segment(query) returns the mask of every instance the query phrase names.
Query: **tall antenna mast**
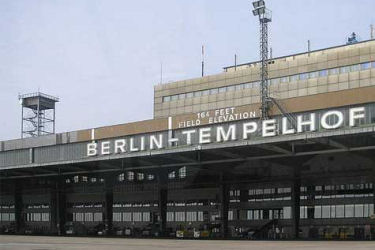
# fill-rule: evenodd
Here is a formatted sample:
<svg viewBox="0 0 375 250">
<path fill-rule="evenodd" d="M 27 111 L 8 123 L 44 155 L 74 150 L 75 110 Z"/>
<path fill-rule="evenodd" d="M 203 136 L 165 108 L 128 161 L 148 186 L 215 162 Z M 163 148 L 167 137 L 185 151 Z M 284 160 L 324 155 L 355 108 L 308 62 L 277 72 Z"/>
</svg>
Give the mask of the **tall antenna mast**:
<svg viewBox="0 0 375 250">
<path fill-rule="evenodd" d="M 269 119 L 269 113 L 271 101 L 269 97 L 268 80 L 268 24 L 272 19 L 270 10 L 266 9 L 264 0 L 260 0 L 252 3 L 254 8 L 253 13 L 254 16 L 259 16 L 260 30 L 260 49 L 261 69 L 261 73 L 260 77 L 261 81 L 260 83 L 261 111 L 261 119 Z"/>
<path fill-rule="evenodd" d="M 370 26 L 370 35 L 371 39 L 374 39 L 374 26 L 372 23 Z"/>
<path fill-rule="evenodd" d="M 201 67 L 202 67 L 201 69 L 202 73 L 201 71 L 202 75 L 203 78 L 204 74 L 204 45 L 202 45 L 201 54 L 202 52 L 202 63 Z"/>
</svg>

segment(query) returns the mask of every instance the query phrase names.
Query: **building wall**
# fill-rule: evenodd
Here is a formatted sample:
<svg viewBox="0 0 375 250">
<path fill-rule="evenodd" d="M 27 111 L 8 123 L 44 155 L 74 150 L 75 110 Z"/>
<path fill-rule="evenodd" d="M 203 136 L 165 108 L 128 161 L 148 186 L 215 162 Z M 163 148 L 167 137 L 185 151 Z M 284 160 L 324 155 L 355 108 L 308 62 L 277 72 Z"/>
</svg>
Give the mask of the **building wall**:
<svg viewBox="0 0 375 250">
<path fill-rule="evenodd" d="M 375 85 L 375 41 L 371 40 L 351 45 L 348 45 L 273 59 L 269 65 L 270 91 L 271 96 L 281 100 L 292 98 L 365 87 Z M 234 67 L 225 68 L 223 73 L 182 81 L 154 86 L 154 118 L 159 118 L 229 107 L 235 107 L 260 103 L 259 89 L 260 71 L 259 64 L 255 62 Z M 195 93 L 199 91 L 209 90 L 233 85 L 220 93 L 220 89 L 208 93 Z M 339 74 L 319 72 L 323 70 L 338 68 Z M 360 68 L 362 63 L 373 62 L 369 69 Z M 309 78 L 302 74 L 309 73 Z M 282 82 L 285 78 L 288 77 L 288 81 Z M 351 66 L 345 70 L 344 66 Z M 245 85 L 240 88 L 240 84 Z M 245 86 L 246 83 L 251 83 Z"/>
</svg>

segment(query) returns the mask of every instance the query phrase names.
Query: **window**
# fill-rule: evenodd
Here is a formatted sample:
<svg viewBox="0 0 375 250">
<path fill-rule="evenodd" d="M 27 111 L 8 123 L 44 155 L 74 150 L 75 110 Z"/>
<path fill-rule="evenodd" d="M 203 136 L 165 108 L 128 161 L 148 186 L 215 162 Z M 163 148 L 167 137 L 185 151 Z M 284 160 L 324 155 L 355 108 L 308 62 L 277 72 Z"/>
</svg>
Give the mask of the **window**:
<svg viewBox="0 0 375 250">
<path fill-rule="evenodd" d="M 305 80 L 309 78 L 309 74 L 307 73 L 303 73 L 301 74 L 300 75 L 300 80 Z"/>
<path fill-rule="evenodd" d="M 205 90 L 203 91 L 202 92 L 203 97 L 204 96 L 209 95 L 209 90 Z"/>
<path fill-rule="evenodd" d="M 169 173 L 168 176 L 169 179 L 173 179 L 177 176 L 176 175 L 175 171 L 173 171 Z"/>
<path fill-rule="evenodd" d="M 235 86 L 235 90 L 239 90 L 243 89 L 243 85 L 241 84 L 239 84 Z"/>
<path fill-rule="evenodd" d="M 315 206 L 314 214 L 314 218 L 321 218 L 321 206 Z"/>
<path fill-rule="evenodd" d="M 299 75 L 293 75 L 290 77 L 290 81 L 295 81 L 299 80 Z"/>
<path fill-rule="evenodd" d="M 275 79 L 271 79 L 271 84 L 276 84 L 280 83 L 280 78 L 273 78 Z"/>
<path fill-rule="evenodd" d="M 286 219 L 291 219 L 292 217 L 291 207 L 283 207 L 283 217 L 281 218 Z"/>
<path fill-rule="evenodd" d="M 185 99 L 186 94 L 184 93 L 181 94 L 180 93 L 178 99 L 183 100 L 181 99 Z"/>
<path fill-rule="evenodd" d="M 228 86 L 227 89 L 227 91 L 234 91 L 235 90 L 235 86 Z"/>
<path fill-rule="evenodd" d="M 371 63 L 369 62 L 365 62 L 367 63 L 362 63 L 361 66 L 361 70 L 365 70 L 371 68 Z"/>
<path fill-rule="evenodd" d="M 123 215 L 119 212 L 114 212 L 113 215 L 113 221 L 118 222 L 122 221 L 122 217 L 120 216 Z"/>
<path fill-rule="evenodd" d="M 216 88 L 212 89 L 210 89 L 210 94 L 217 94 L 218 93 L 218 89 Z"/>
<path fill-rule="evenodd" d="M 318 72 L 316 71 L 314 72 L 310 72 L 309 74 L 309 78 L 317 78 L 318 76 Z"/>
<path fill-rule="evenodd" d="M 202 93 L 201 91 L 197 91 L 195 92 L 194 93 L 194 97 L 199 97 L 203 94 Z"/>
<path fill-rule="evenodd" d="M 354 217 L 354 205 L 345 205 L 345 218 L 350 218 Z"/>
<path fill-rule="evenodd" d="M 137 180 L 144 180 L 144 174 L 142 173 L 138 173 L 137 176 Z"/>
<path fill-rule="evenodd" d="M 133 221 L 136 222 L 141 222 L 142 220 L 142 213 L 140 212 L 133 212 Z"/>
<path fill-rule="evenodd" d="M 287 75 L 286 77 L 282 77 L 280 81 L 282 82 L 280 83 L 284 83 L 289 82 L 289 78 Z"/>
<path fill-rule="evenodd" d="M 375 62 L 372 62 L 372 68 L 375 68 Z"/>
<path fill-rule="evenodd" d="M 134 172 L 130 171 L 128 172 L 127 173 L 127 178 L 129 181 L 133 181 L 134 179 Z"/>
<path fill-rule="evenodd" d="M 324 77 L 328 75 L 328 72 L 325 68 L 324 70 L 320 70 L 319 73 L 319 77 Z"/>
<path fill-rule="evenodd" d="M 330 210 L 330 206 L 322 206 L 322 208 L 321 212 L 322 218 L 330 218 L 331 214 Z"/>
<path fill-rule="evenodd" d="M 203 211 L 198 211 L 197 216 L 198 214 L 198 221 L 203 221 L 204 220 L 203 215 Z"/>
<path fill-rule="evenodd" d="M 167 221 L 170 222 L 174 221 L 174 212 L 167 212 Z"/>
<path fill-rule="evenodd" d="M 229 210 L 228 213 L 228 220 L 231 221 L 233 220 L 233 210 Z"/>
<path fill-rule="evenodd" d="M 84 221 L 90 222 L 88 221 L 93 221 L 93 214 L 88 212 L 84 214 Z"/>
<path fill-rule="evenodd" d="M 223 93 L 226 92 L 226 87 L 221 87 L 218 89 L 219 93 Z"/>
<path fill-rule="evenodd" d="M 351 72 L 359 71 L 360 69 L 360 65 L 358 64 L 354 65 L 353 64 L 350 68 Z"/>
<path fill-rule="evenodd" d="M 143 222 L 149 222 L 150 220 L 150 212 L 143 212 Z"/>
<path fill-rule="evenodd" d="M 250 83 L 244 83 L 243 86 L 244 89 L 247 89 L 252 87 L 252 84 Z"/>
<path fill-rule="evenodd" d="M 130 212 L 124 212 L 122 213 L 123 217 L 123 221 L 126 222 L 131 222 L 132 220 L 132 213 Z"/>
<path fill-rule="evenodd" d="M 179 169 L 179 177 L 181 178 L 185 178 L 186 176 L 186 167 L 183 167 Z"/>
<path fill-rule="evenodd" d="M 192 98 L 193 96 L 193 92 L 190 92 L 186 94 L 186 98 Z"/>
<path fill-rule="evenodd" d="M 42 213 L 41 216 L 41 221 L 47 222 L 50 221 L 50 214 L 48 213 Z"/>
<path fill-rule="evenodd" d="M 169 102 L 171 99 L 171 97 L 169 96 L 164 96 L 163 98 L 163 102 Z"/>
<path fill-rule="evenodd" d="M 339 68 L 334 68 L 329 70 L 329 75 L 334 75 L 339 74 Z"/>
<path fill-rule="evenodd" d="M 184 211 L 182 212 L 176 212 L 175 215 L 175 221 L 181 222 L 185 221 L 185 213 Z"/>
<path fill-rule="evenodd" d="M 195 211 L 191 212 L 193 211 L 189 211 L 187 212 L 186 213 L 186 221 L 191 222 L 197 221 L 197 213 Z"/>
<path fill-rule="evenodd" d="M 119 181 L 124 181 L 125 179 L 125 174 L 123 173 L 119 175 L 118 178 Z"/>
<path fill-rule="evenodd" d="M 104 220 L 103 219 L 103 214 L 100 212 L 95 212 L 94 215 L 94 221 L 96 222 Z"/>
<path fill-rule="evenodd" d="M 175 101 L 178 100 L 178 95 L 175 95 L 171 96 L 171 101 Z"/>
<path fill-rule="evenodd" d="M 364 217 L 364 205 L 362 204 L 356 204 L 354 208 L 355 210 L 355 214 L 354 214 L 355 216 L 353 217 L 362 218 Z"/>
<path fill-rule="evenodd" d="M 345 67 L 340 67 L 340 73 L 346 73 L 350 72 L 350 66 L 343 66 Z"/>
</svg>

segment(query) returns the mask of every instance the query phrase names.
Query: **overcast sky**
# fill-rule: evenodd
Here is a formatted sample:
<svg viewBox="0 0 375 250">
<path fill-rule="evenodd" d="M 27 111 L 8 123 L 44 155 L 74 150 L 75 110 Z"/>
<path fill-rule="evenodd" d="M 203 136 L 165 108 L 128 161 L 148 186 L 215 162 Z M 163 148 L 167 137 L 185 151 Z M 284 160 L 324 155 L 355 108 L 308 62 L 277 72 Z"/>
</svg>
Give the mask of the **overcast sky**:
<svg viewBox="0 0 375 250">
<path fill-rule="evenodd" d="M 62 132 L 141 120 L 153 119 L 153 85 L 160 83 L 160 63 L 163 63 L 163 82 L 200 77 L 201 45 L 205 44 L 206 62 L 206 74 L 214 74 L 222 72 L 222 67 L 232 65 L 236 53 L 240 63 L 257 60 L 259 56 L 258 47 L 258 20 L 251 15 L 251 1 L 247 0 L 88 0 L 0 0 L 0 127 L 0 140 L 20 138 L 21 109 L 17 99 L 17 94 L 39 91 L 61 97 L 61 102 L 57 104 L 57 132 Z M 268 0 L 266 4 L 273 12 L 273 19 L 270 29 L 270 39 L 274 57 L 306 51 L 307 47 L 307 39 L 311 39 L 312 49 L 317 49 L 344 44 L 348 35 L 355 30 L 362 41 L 370 38 L 370 24 L 375 22 L 375 0 Z"/>
</svg>

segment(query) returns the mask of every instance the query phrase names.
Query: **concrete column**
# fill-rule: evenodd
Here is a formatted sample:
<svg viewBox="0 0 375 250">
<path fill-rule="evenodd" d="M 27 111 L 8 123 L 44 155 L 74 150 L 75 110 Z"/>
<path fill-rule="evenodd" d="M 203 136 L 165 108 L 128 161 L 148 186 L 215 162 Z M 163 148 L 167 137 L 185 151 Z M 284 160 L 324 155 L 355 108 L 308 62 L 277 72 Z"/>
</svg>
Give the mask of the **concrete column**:
<svg viewBox="0 0 375 250">
<path fill-rule="evenodd" d="M 15 205 L 14 203 L 15 209 L 15 217 L 16 229 L 16 233 L 22 233 L 22 231 L 24 228 L 25 220 L 23 212 L 24 211 L 23 206 L 23 198 L 22 200 L 23 189 L 22 182 L 20 181 L 15 181 L 14 193 L 14 197 Z"/>
<path fill-rule="evenodd" d="M 60 177 L 60 176 L 55 179 L 55 184 L 54 186 L 51 190 L 51 203 L 50 207 L 51 217 L 51 224 L 52 228 L 56 230 L 57 235 L 61 236 L 65 234 L 64 225 L 65 225 L 66 215 L 65 182 L 65 181 L 64 177 Z"/>
<path fill-rule="evenodd" d="M 300 175 L 298 169 L 298 165 L 295 170 L 293 183 L 292 186 L 292 195 L 291 199 L 292 205 L 292 238 L 294 239 L 298 239 L 299 237 L 299 231 L 300 211 L 300 190 L 301 184 Z"/>
<path fill-rule="evenodd" d="M 167 177 L 168 173 L 164 171 L 160 171 L 157 176 L 158 180 L 158 206 L 159 222 L 159 226 L 160 236 L 168 236 L 166 235 L 167 217 L 167 211 L 168 191 L 168 187 L 167 182 L 168 178 Z"/>
<path fill-rule="evenodd" d="M 223 181 L 225 181 L 224 177 L 224 173 L 221 173 L 220 178 L 220 185 L 219 192 L 221 207 L 220 205 L 221 223 L 221 234 L 222 238 L 227 238 L 228 236 L 228 220 L 229 200 L 229 194 L 228 185 Z"/>
<path fill-rule="evenodd" d="M 112 176 L 107 176 L 105 179 L 105 201 L 104 208 L 105 206 L 104 212 L 104 216 L 105 230 L 107 235 L 111 235 L 113 231 L 113 188 L 115 180 L 115 175 L 110 175 Z"/>
</svg>

